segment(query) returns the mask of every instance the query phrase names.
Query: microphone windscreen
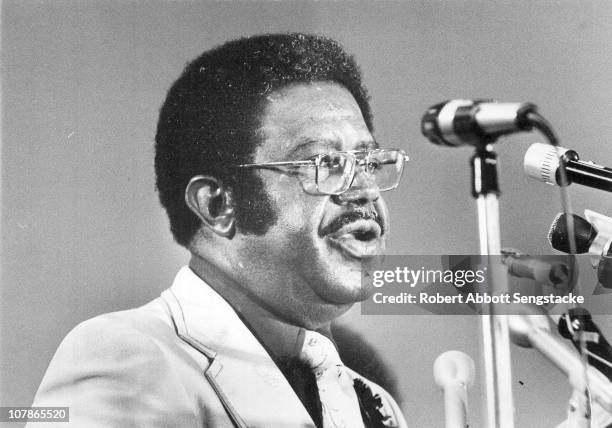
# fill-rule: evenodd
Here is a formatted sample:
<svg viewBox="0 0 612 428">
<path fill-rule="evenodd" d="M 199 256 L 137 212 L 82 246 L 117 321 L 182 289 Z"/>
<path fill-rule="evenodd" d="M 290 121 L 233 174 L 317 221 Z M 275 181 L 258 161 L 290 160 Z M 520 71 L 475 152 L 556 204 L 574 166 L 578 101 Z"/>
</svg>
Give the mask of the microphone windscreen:
<svg viewBox="0 0 612 428">
<path fill-rule="evenodd" d="M 548 240 L 553 248 L 566 253 L 570 253 L 569 236 L 567 226 L 567 213 L 559 213 L 552 222 L 548 235 Z M 576 253 L 579 254 L 588 252 L 591 245 L 597 235 L 597 231 L 590 222 L 580 216 L 573 214 L 574 226 L 574 233 L 576 244 Z"/>
<path fill-rule="evenodd" d="M 612 253 L 610 249 L 608 252 L 609 253 L 601 257 L 598 267 L 598 279 L 600 283 L 604 288 L 608 289 L 612 289 Z"/>
<path fill-rule="evenodd" d="M 434 378 L 437 385 L 443 388 L 446 386 L 458 384 L 468 388 L 473 385 L 475 377 L 475 364 L 472 358 L 463 352 L 455 350 L 451 350 L 443 353 L 438 356 L 434 363 Z"/>
</svg>

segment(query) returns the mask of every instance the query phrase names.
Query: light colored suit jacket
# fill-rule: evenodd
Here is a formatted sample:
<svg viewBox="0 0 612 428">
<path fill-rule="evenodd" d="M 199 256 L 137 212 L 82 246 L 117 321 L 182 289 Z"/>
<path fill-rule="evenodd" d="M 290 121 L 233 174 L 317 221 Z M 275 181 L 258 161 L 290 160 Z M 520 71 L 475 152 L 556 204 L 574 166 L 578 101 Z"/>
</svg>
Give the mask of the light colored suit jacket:
<svg viewBox="0 0 612 428">
<path fill-rule="evenodd" d="M 179 272 L 171 288 L 163 292 L 161 297 L 140 308 L 103 315 L 84 322 L 67 335 L 52 360 L 35 397 L 33 406 L 69 406 L 70 423 L 65 426 L 92 427 L 314 427 L 312 420 L 286 379 L 265 350 L 224 299 L 192 272 L 187 266 Z M 383 401 L 382 412 L 390 416 L 389 426 L 405 427 L 406 423 L 397 404 L 385 390 L 352 372 L 354 376 L 362 379 Z M 49 422 L 39 425 L 49 427 Z"/>
</svg>

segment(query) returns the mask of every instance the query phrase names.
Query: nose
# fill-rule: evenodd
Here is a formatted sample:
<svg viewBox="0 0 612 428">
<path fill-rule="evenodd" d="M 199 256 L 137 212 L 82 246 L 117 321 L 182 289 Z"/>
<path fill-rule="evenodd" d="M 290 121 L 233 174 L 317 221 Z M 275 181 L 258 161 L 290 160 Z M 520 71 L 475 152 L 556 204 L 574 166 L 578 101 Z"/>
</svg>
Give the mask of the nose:
<svg viewBox="0 0 612 428">
<path fill-rule="evenodd" d="M 340 204 L 347 204 L 351 203 L 359 205 L 364 205 L 370 202 L 376 201 L 380 196 L 380 191 L 374 176 L 369 173 L 367 173 L 364 165 L 356 165 L 356 170 L 351 185 L 347 191 L 339 195 L 335 195 L 336 202 Z"/>
</svg>

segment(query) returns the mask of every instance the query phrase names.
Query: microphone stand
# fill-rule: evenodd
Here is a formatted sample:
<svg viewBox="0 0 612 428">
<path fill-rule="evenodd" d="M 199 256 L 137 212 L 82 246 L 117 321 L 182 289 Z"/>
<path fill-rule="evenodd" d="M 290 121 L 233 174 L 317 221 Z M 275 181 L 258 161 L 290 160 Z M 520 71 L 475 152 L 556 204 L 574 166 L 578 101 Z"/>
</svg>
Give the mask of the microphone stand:
<svg viewBox="0 0 612 428">
<path fill-rule="evenodd" d="M 487 403 L 487 426 L 493 428 L 514 428 L 514 413 L 508 320 L 507 315 L 498 314 L 496 303 L 483 304 L 483 314 L 480 318 L 484 360 Z M 497 175 L 497 157 L 490 145 L 485 143 L 477 147 L 471 159 L 472 183 L 472 194 L 477 202 L 480 250 L 480 255 L 501 255 L 498 194 L 499 190 Z M 493 295 L 499 295 L 508 292 L 507 268 L 496 258 L 493 263 L 489 263 L 489 292 Z"/>
</svg>

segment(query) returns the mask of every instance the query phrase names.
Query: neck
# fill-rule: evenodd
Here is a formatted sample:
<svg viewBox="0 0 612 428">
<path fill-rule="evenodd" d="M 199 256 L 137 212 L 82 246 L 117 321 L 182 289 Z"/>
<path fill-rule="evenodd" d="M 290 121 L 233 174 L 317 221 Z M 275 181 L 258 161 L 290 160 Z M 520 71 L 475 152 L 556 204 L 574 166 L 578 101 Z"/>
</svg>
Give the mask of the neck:
<svg viewBox="0 0 612 428">
<path fill-rule="evenodd" d="M 220 266 L 209 259 L 200 256 L 192 252 L 192 256 L 189 263 L 189 266 L 196 274 L 216 291 L 223 296 L 226 294 L 227 290 L 231 290 L 236 293 L 242 293 L 246 292 L 234 278 L 226 273 L 225 269 Z"/>
<path fill-rule="evenodd" d="M 236 277 L 233 270 L 197 254 L 193 253 L 188 266 L 203 280 L 230 303 L 235 309 L 241 312 L 245 311 L 256 312 L 266 311 L 271 317 L 290 324 L 312 330 L 328 329 L 331 321 L 348 310 L 351 305 L 333 305 L 322 302 L 318 303 L 306 302 L 282 302 L 283 298 L 266 300 L 264 292 L 260 294 L 256 291 L 271 286 L 263 281 L 256 281 L 258 284 L 245 284 L 245 280 Z"/>
</svg>

